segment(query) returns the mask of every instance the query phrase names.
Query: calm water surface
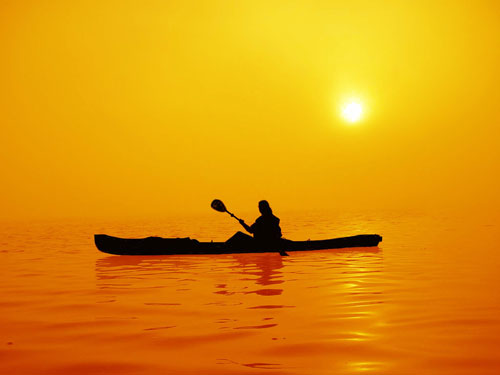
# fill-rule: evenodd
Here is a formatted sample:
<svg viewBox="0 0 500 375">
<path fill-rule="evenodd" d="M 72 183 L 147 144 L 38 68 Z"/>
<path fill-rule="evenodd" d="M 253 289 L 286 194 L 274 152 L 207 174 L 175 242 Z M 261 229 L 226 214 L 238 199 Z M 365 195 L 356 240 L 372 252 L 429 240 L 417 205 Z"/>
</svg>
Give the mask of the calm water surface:
<svg viewBox="0 0 500 375">
<path fill-rule="evenodd" d="M 325 213 L 302 215 L 281 215 L 284 236 L 294 239 L 318 239 L 365 233 L 379 233 L 385 238 L 378 248 L 299 252 L 283 258 L 276 254 L 143 257 L 108 256 L 97 251 L 93 244 L 93 233 L 104 233 L 120 236 L 189 236 L 203 240 L 224 240 L 240 228 L 228 217 L 215 213 L 206 216 L 143 221 L 62 221 L 19 223 L 3 223 L 0 232 L 0 251 L 3 256 L 0 277 L 2 288 L 1 310 L 0 374 L 383 374 L 500 374 L 500 262 L 498 221 L 437 215 L 365 214 L 338 215 Z"/>
</svg>

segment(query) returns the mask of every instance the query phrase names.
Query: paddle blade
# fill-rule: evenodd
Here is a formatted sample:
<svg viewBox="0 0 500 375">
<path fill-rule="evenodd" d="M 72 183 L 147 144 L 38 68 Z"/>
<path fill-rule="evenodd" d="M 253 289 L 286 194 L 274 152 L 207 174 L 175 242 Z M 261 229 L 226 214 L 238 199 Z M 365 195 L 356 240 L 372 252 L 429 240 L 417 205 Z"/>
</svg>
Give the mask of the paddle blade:
<svg viewBox="0 0 500 375">
<path fill-rule="evenodd" d="M 227 210 L 224 204 L 221 200 L 216 199 L 212 201 L 211 206 L 214 210 L 221 212 L 226 212 Z"/>
</svg>

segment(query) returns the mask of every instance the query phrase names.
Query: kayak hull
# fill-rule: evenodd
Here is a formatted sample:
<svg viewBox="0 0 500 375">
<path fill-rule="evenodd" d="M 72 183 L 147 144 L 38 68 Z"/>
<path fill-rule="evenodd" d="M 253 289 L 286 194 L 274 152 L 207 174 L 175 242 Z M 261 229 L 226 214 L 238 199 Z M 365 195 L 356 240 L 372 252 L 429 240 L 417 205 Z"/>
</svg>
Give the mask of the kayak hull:
<svg viewBox="0 0 500 375">
<path fill-rule="evenodd" d="M 121 238 L 111 236 L 103 234 L 95 234 L 94 238 L 96 246 L 101 252 L 117 255 L 172 255 L 195 254 L 221 254 L 244 253 L 275 252 L 279 249 L 287 251 L 303 251 L 333 249 L 356 247 L 368 247 L 377 246 L 382 239 L 379 235 L 371 234 L 322 240 L 294 241 L 282 239 L 276 247 L 264 247 L 256 243 L 229 244 L 225 242 L 200 242 L 196 240 L 188 238 L 172 238 L 150 237 L 137 239 Z"/>
</svg>

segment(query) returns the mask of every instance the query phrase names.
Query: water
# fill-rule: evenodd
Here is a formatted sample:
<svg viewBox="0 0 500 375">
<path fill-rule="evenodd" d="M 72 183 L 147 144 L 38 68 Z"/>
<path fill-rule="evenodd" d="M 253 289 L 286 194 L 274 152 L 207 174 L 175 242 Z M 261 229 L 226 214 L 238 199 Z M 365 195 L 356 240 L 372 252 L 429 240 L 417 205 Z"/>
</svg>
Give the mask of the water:
<svg viewBox="0 0 500 375">
<path fill-rule="evenodd" d="M 225 240 L 239 227 L 223 214 L 214 213 L 201 217 L 183 217 L 158 220 L 86 221 L 82 220 L 2 224 L 0 240 L 2 298 L 0 305 L 2 336 L 0 343 L 0 373 L 31 374 L 345 374 L 497 374 L 500 370 L 500 323 L 498 221 L 419 214 L 374 213 L 336 215 L 327 213 L 281 215 L 284 235 L 294 239 L 317 239 L 364 233 L 379 233 L 385 238 L 378 248 L 290 253 L 290 257 L 281 257 L 277 254 L 257 254 L 155 257 L 130 257 L 108 256 L 97 251 L 93 244 L 93 233 L 104 233 L 120 236 L 190 236 L 203 240 Z"/>
</svg>

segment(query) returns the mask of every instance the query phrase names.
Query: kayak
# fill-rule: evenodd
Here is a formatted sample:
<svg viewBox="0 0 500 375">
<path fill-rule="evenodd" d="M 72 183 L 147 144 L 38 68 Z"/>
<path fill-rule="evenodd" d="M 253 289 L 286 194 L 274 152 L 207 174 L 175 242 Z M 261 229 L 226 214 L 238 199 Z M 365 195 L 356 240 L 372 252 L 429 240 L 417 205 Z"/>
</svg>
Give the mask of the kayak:
<svg viewBox="0 0 500 375">
<path fill-rule="evenodd" d="M 95 234 L 94 238 L 96 246 L 101 252 L 117 255 L 172 255 L 195 254 L 221 254 L 242 253 L 275 252 L 279 249 L 287 251 L 304 251 L 377 246 L 382 239 L 382 237 L 376 234 L 366 234 L 339 238 L 320 240 L 294 241 L 285 239 L 281 239 L 276 247 L 263 246 L 255 242 L 236 243 L 218 242 L 202 242 L 189 238 L 173 238 L 151 237 L 135 239 L 115 237 L 103 234 Z"/>
</svg>

